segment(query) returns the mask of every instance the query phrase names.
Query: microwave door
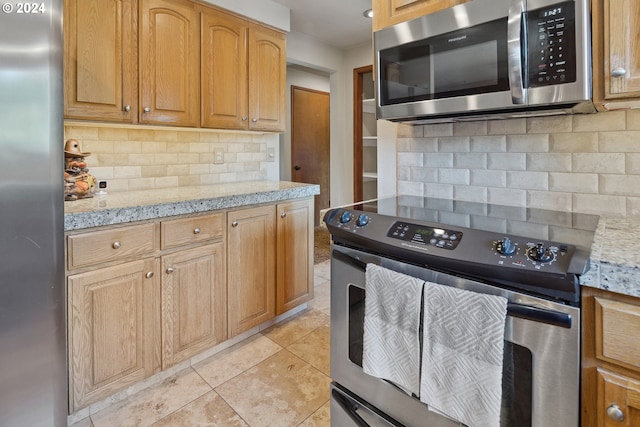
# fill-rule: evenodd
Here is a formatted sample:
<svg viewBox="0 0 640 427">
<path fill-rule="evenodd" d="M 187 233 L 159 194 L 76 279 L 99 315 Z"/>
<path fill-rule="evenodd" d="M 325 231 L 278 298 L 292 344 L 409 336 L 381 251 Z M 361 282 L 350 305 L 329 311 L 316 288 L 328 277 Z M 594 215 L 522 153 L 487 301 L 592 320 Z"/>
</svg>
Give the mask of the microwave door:
<svg viewBox="0 0 640 427">
<path fill-rule="evenodd" d="M 509 8 L 507 32 L 508 63 L 509 71 L 509 81 L 512 103 L 517 105 L 527 103 L 526 94 L 523 82 L 523 67 L 522 46 L 521 42 L 522 38 L 522 19 L 525 9 L 525 0 L 511 0 Z"/>
</svg>

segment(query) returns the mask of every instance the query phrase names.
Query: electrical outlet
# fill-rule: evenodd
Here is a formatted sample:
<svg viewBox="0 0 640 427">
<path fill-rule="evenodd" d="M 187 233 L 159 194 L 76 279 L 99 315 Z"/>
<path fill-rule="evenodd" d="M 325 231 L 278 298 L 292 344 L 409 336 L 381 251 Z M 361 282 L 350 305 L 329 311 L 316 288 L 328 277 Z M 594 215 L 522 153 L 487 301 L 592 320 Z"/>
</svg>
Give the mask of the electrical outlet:
<svg viewBox="0 0 640 427">
<path fill-rule="evenodd" d="M 220 149 L 214 151 L 214 164 L 223 164 L 224 162 L 224 151 Z"/>
<path fill-rule="evenodd" d="M 276 161 L 275 160 L 275 150 L 273 147 L 269 147 L 268 149 L 267 147 L 267 161 L 272 162 Z"/>
</svg>

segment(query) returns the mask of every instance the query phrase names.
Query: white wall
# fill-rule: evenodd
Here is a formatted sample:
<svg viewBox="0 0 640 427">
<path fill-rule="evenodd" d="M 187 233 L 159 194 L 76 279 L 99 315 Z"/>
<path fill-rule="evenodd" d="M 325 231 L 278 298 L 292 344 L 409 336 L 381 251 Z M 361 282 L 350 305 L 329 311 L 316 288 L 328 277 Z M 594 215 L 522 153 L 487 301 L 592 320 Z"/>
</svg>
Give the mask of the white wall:
<svg viewBox="0 0 640 427">
<path fill-rule="evenodd" d="M 280 136 L 280 179 L 285 180 L 291 180 L 291 86 L 297 86 L 325 92 L 330 92 L 330 79 L 328 74 L 323 76 L 315 73 L 308 72 L 288 66 L 287 71 L 287 91 L 286 114 L 287 121 L 286 126 L 286 132 Z"/>
<path fill-rule="evenodd" d="M 290 32 L 290 10 L 286 7 L 274 2 L 270 0 L 203 0 L 206 2 L 258 21 L 287 32 Z"/>
</svg>

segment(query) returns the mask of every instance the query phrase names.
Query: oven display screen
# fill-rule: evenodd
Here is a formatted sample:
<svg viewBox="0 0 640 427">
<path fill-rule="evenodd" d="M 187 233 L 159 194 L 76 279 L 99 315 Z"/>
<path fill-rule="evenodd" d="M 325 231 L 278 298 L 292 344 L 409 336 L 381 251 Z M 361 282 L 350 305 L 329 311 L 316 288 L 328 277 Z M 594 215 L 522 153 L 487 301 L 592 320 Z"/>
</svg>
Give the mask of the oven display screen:
<svg viewBox="0 0 640 427">
<path fill-rule="evenodd" d="M 396 221 L 386 235 L 389 237 L 421 246 L 433 246 L 445 249 L 454 250 L 462 239 L 463 233 L 459 231 L 409 223 Z"/>
</svg>

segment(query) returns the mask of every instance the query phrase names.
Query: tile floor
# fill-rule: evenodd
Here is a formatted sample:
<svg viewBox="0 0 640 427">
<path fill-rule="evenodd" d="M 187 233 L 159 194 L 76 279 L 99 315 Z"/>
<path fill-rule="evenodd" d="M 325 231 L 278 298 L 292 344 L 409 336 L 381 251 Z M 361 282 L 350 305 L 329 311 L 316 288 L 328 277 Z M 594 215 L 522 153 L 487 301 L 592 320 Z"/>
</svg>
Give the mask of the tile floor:
<svg viewBox="0 0 640 427">
<path fill-rule="evenodd" d="M 162 383 L 144 390 L 121 402 L 94 413 L 71 426 L 76 427 L 128 426 L 181 427 L 209 426 L 240 427 L 284 427 L 289 426 L 312 427 L 329 426 L 329 294 L 330 262 L 326 261 L 315 266 L 315 296 L 306 310 L 188 368 L 179 372 Z"/>
</svg>

